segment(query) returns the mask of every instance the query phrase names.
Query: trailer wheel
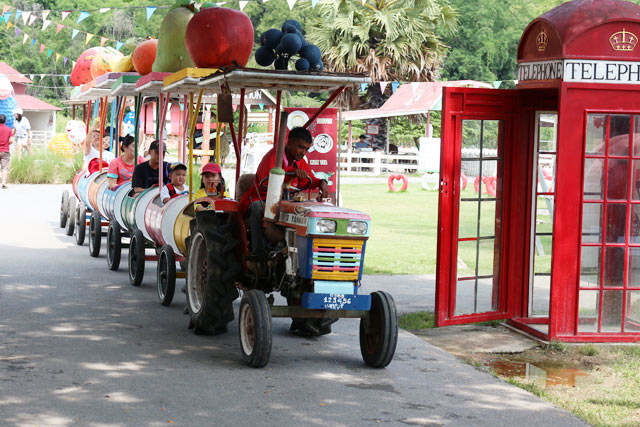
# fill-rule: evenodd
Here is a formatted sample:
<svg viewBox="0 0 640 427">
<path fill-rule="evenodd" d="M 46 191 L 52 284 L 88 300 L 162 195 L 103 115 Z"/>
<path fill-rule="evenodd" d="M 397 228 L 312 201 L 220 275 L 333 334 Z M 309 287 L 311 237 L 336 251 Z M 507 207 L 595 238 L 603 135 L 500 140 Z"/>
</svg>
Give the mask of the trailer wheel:
<svg viewBox="0 0 640 427">
<path fill-rule="evenodd" d="M 196 334 L 219 334 L 227 331 L 227 324 L 234 319 L 233 302 L 239 295 L 235 284 L 236 278 L 242 270 L 242 265 L 236 253 L 239 243 L 233 235 L 233 224 L 227 222 L 229 216 L 208 211 L 197 213 L 197 227 L 192 231 L 187 261 L 187 306 L 191 322 Z"/>
<path fill-rule="evenodd" d="M 95 209 L 91 214 L 90 218 L 89 231 L 89 253 L 91 257 L 98 257 L 100 252 L 101 246 L 102 229 L 101 220 L 101 215 Z"/>
<path fill-rule="evenodd" d="M 394 355 L 397 343 L 398 328 L 396 307 L 392 296 L 383 291 L 371 292 L 371 308 L 368 316 L 361 319 L 360 326 L 360 344 L 361 352 L 364 362 L 368 365 L 375 368 L 384 368 L 390 363 Z"/>
<path fill-rule="evenodd" d="M 121 239 L 121 232 L 119 226 L 110 223 L 108 228 L 107 239 L 107 259 L 108 265 L 110 270 L 114 271 L 118 271 L 121 258 L 121 250 L 122 246 Z"/>
<path fill-rule="evenodd" d="M 176 277 L 176 270 L 175 255 L 173 249 L 170 245 L 164 245 L 160 252 L 157 265 L 157 288 L 159 300 L 162 305 L 166 306 L 170 305 L 174 296 Z"/>
<path fill-rule="evenodd" d="M 140 286 L 144 276 L 145 262 L 145 243 L 143 234 L 141 230 L 136 230 L 131 237 L 129 248 L 128 267 L 129 272 L 130 284 L 137 287 Z"/>
<path fill-rule="evenodd" d="M 76 244 L 81 246 L 84 243 L 86 230 L 86 207 L 82 201 L 79 202 L 76 212 L 76 221 L 75 232 Z"/>
<path fill-rule="evenodd" d="M 239 315 L 239 336 L 241 353 L 244 361 L 252 367 L 257 368 L 264 367 L 269 361 L 272 345 L 271 318 L 270 306 L 264 293 L 260 290 L 253 289 L 245 292 L 241 300 Z"/>
<path fill-rule="evenodd" d="M 62 194 L 59 225 L 61 228 L 65 228 L 67 221 L 69 217 L 69 194 L 68 190 L 64 190 Z"/>
<path fill-rule="evenodd" d="M 68 237 L 74 235 L 75 226 L 76 220 L 76 201 L 75 197 L 70 197 L 68 203 L 67 211 L 68 213 L 68 217 L 66 223 L 65 229 L 65 233 Z"/>
</svg>

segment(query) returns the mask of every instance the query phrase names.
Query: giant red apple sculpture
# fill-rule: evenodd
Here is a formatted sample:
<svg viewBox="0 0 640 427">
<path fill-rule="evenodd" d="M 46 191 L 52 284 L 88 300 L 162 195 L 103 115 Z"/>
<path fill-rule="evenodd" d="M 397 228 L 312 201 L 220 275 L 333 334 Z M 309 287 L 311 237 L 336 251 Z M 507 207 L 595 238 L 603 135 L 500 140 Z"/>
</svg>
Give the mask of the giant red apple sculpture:
<svg viewBox="0 0 640 427">
<path fill-rule="evenodd" d="M 245 67 L 252 53 L 254 41 L 254 31 L 250 18 L 243 12 L 232 9 L 220 7 L 211 7 L 203 9 L 194 15 L 187 26 L 185 40 L 186 49 L 196 66 L 202 68 L 213 68 L 236 65 Z"/>
</svg>

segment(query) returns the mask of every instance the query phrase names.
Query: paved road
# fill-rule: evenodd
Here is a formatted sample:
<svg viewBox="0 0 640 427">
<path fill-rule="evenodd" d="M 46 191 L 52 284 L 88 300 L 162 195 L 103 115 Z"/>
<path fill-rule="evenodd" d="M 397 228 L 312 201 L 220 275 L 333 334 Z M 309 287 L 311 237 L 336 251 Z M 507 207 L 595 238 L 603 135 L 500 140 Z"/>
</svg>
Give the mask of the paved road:
<svg viewBox="0 0 640 427">
<path fill-rule="evenodd" d="M 215 337 L 196 336 L 186 329 L 187 319 L 182 313 L 185 297 L 180 293 L 171 307 L 162 307 L 156 300 L 153 274 L 147 274 L 141 288 L 128 286 L 126 271 L 108 272 L 103 251 L 99 258 L 89 258 L 87 246 L 77 247 L 57 226 L 60 192 L 68 186 L 14 186 L 0 192 L 0 425 L 118 426 L 289 425 L 436 425 L 459 426 L 585 426 L 580 420 L 529 394 L 456 360 L 453 356 L 408 333 L 401 332 L 395 359 L 385 370 L 373 370 L 363 365 L 358 348 L 358 320 L 340 320 L 330 336 L 308 339 L 288 335 L 288 321 L 274 319 L 274 345 L 270 364 L 264 369 L 251 369 L 241 362 L 235 321 L 226 335 Z M 395 285 L 409 283 L 397 277 L 369 280 L 377 288 L 383 286 L 392 292 Z M 156 265 L 149 263 L 147 272 L 153 273 Z"/>
</svg>

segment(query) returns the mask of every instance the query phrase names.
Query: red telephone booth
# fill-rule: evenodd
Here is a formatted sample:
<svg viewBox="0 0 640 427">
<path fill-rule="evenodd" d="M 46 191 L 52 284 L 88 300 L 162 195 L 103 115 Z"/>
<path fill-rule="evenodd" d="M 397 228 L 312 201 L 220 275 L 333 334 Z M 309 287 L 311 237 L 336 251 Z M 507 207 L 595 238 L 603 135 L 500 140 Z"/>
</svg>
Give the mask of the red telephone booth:
<svg viewBox="0 0 640 427">
<path fill-rule="evenodd" d="M 443 104 L 436 313 L 438 326 L 507 318 L 510 324 L 546 340 L 582 342 L 621 342 L 640 341 L 640 46 L 640 6 L 620 0 L 575 0 L 561 5 L 531 22 L 524 32 L 518 48 L 518 82 L 515 90 L 444 88 Z M 465 175 L 470 183 L 463 189 L 461 176 Z"/>
</svg>

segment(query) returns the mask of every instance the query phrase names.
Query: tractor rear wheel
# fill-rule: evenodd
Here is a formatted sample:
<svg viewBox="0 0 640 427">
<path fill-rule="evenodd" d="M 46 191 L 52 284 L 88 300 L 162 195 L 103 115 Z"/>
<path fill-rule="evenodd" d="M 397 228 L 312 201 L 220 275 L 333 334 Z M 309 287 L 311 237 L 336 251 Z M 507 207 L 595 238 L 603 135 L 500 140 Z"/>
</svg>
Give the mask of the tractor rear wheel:
<svg viewBox="0 0 640 427">
<path fill-rule="evenodd" d="M 197 226 L 193 229 L 190 240 L 187 264 L 187 307 L 190 317 L 190 324 L 194 329 L 196 334 L 219 334 L 227 331 L 227 324 L 234 319 L 233 306 L 233 301 L 239 296 L 235 284 L 237 276 L 242 270 L 242 265 L 237 253 L 239 243 L 234 234 L 234 224 L 228 222 L 228 215 L 208 211 L 197 213 Z"/>
<path fill-rule="evenodd" d="M 396 307 L 392 296 L 385 292 L 381 291 L 371 293 L 371 307 L 368 316 L 361 319 L 360 326 L 360 344 L 361 352 L 364 362 L 368 365 L 375 368 L 384 368 L 390 363 L 394 355 L 397 343 L 398 328 Z"/>
<path fill-rule="evenodd" d="M 240 348 L 242 355 L 244 361 L 252 367 L 259 368 L 264 367 L 269 361 L 272 345 L 271 316 L 270 306 L 264 293 L 260 290 L 253 289 L 245 292 L 241 300 L 239 315 L 239 332 Z"/>
</svg>

